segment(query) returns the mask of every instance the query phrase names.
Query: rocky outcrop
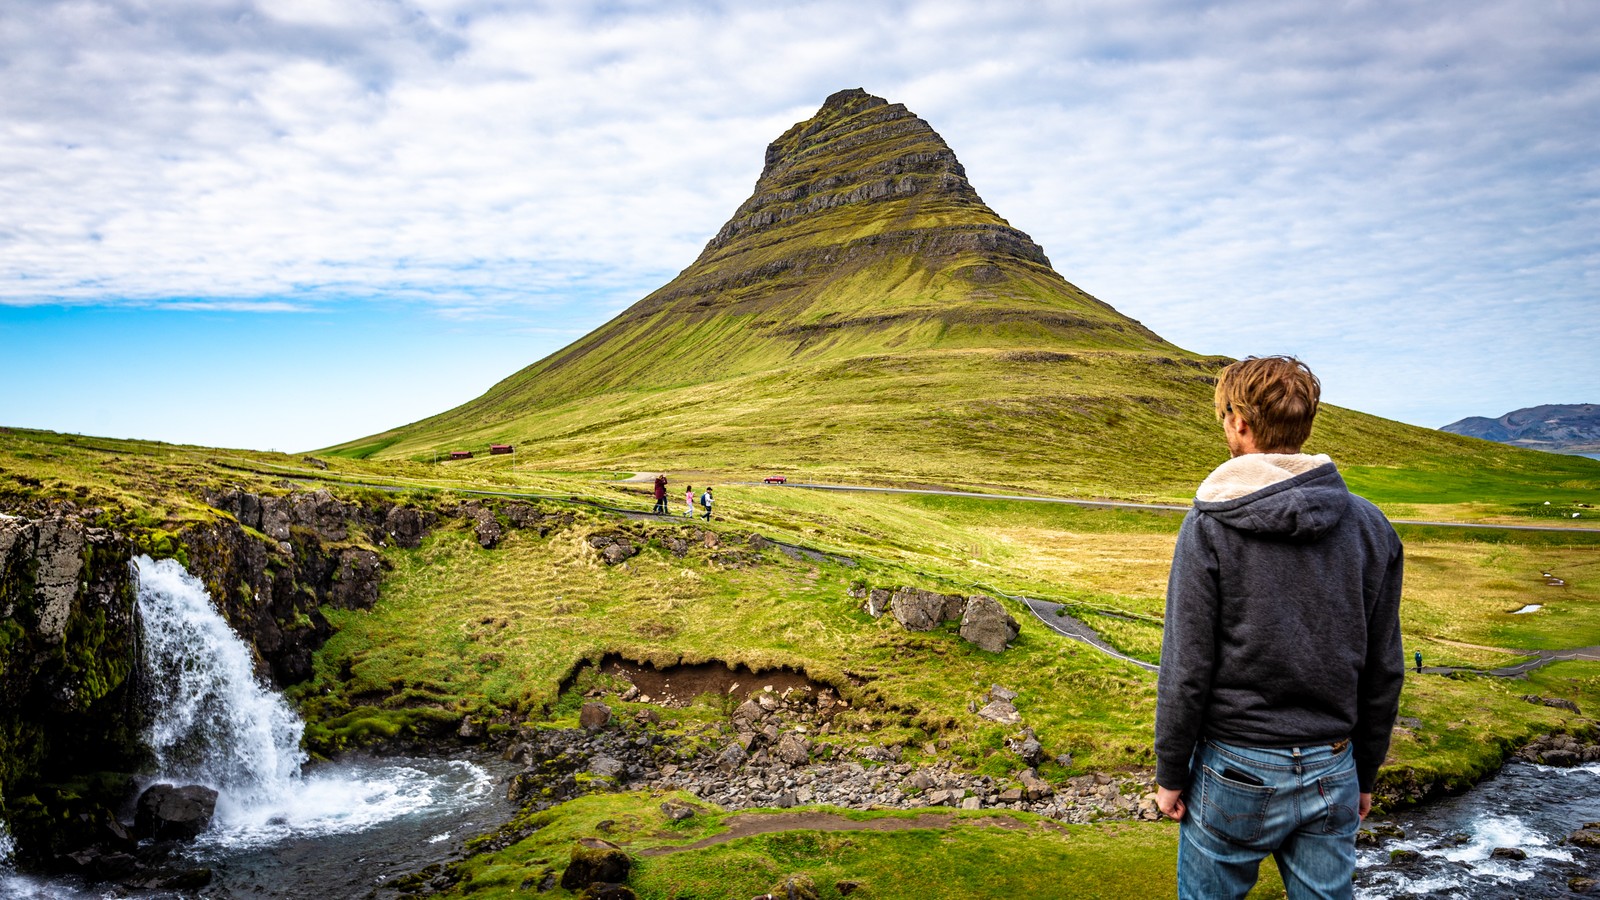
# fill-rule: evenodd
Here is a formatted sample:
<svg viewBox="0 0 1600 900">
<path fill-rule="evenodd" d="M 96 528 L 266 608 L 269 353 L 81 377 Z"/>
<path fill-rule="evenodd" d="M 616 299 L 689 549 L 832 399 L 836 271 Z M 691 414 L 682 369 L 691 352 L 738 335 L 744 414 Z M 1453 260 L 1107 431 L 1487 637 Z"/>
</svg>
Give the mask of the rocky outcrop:
<svg viewBox="0 0 1600 900">
<path fill-rule="evenodd" d="M 1558 733 L 1539 737 L 1519 748 L 1514 755 L 1528 762 L 1559 767 L 1569 767 L 1600 761 L 1600 744 L 1591 739 L 1583 740 L 1572 735 Z"/>
<path fill-rule="evenodd" d="M 989 652 L 1001 652 L 1020 634 L 1020 626 L 998 601 L 985 595 L 962 596 L 906 587 L 889 589 L 871 588 L 860 582 L 852 584 L 847 593 L 852 599 L 865 600 L 863 608 L 868 615 L 878 619 L 887 610 L 901 626 L 910 631 L 932 631 L 947 622 L 960 621 L 959 633 L 964 639 Z"/>
<path fill-rule="evenodd" d="M 310 677 L 312 655 L 333 632 L 318 608 L 325 604 L 342 609 L 364 609 L 376 602 L 383 571 L 382 557 L 371 547 L 391 540 L 403 546 L 416 546 L 438 519 L 434 513 L 388 504 L 371 507 L 339 500 L 326 491 L 263 496 L 235 489 L 207 496 L 212 506 L 233 516 L 191 526 L 180 535 L 187 569 L 204 583 L 228 623 L 256 650 L 265 676 L 281 687 Z"/>
<path fill-rule="evenodd" d="M 74 516 L 28 518 L 0 515 L 0 814 L 9 824 L 23 863 L 37 862 L 95 839 L 127 785 L 113 778 L 71 788 L 54 786 L 81 772 L 130 770 L 141 755 L 135 736 L 138 724 L 132 699 L 136 685 L 136 591 L 130 562 L 134 548 L 126 538 Z"/>
</svg>

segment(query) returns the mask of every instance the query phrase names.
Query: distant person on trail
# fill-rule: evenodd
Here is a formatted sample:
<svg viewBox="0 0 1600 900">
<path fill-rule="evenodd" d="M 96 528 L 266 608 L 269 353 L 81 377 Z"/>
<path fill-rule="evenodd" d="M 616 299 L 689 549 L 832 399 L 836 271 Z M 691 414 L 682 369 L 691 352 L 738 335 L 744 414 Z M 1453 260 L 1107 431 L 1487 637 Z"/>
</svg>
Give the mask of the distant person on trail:
<svg viewBox="0 0 1600 900">
<path fill-rule="evenodd" d="M 705 490 L 700 499 L 704 512 L 704 518 L 707 522 L 711 520 L 713 503 L 714 501 L 712 489 L 709 485 Z"/>
<path fill-rule="evenodd" d="M 691 485 L 687 485 L 685 494 L 686 510 L 684 514 L 687 517 L 692 517 L 694 514 L 694 491 Z"/>
<path fill-rule="evenodd" d="M 1289 898 L 1350 898 L 1353 893 L 1356 830 L 1370 809 L 1374 785 L 1396 717 L 1405 661 L 1398 626 L 1404 550 L 1390 523 L 1370 502 L 1351 494 L 1328 456 L 1300 454 L 1319 406 L 1321 384 L 1304 364 L 1292 357 L 1251 357 L 1224 368 L 1215 387 L 1214 403 L 1232 457 L 1205 478 L 1178 534 L 1167 594 L 1155 729 L 1157 803 L 1163 814 L 1181 822 L 1177 866 L 1179 898 L 1243 898 L 1256 882 L 1261 859 L 1274 855 Z"/>
<path fill-rule="evenodd" d="M 665 474 L 658 474 L 654 481 L 654 494 L 655 504 L 653 514 L 668 515 L 666 487 L 668 483 Z"/>
<path fill-rule="evenodd" d="M 1414 654 L 1415 665 L 1417 674 L 1421 674 L 1423 667 L 1423 656 L 1419 649 Z"/>
</svg>

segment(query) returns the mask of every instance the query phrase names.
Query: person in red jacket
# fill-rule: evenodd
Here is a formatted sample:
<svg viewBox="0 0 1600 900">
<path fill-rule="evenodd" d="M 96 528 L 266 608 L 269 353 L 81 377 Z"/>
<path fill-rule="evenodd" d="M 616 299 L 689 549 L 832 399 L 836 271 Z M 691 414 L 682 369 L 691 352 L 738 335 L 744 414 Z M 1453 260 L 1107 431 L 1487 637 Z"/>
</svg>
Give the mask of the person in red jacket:
<svg viewBox="0 0 1600 900">
<path fill-rule="evenodd" d="M 653 514 L 668 515 L 667 502 L 667 477 L 663 474 L 658 474 L 654 481 L 654 494 L 655 504 Z"/>
</svg>

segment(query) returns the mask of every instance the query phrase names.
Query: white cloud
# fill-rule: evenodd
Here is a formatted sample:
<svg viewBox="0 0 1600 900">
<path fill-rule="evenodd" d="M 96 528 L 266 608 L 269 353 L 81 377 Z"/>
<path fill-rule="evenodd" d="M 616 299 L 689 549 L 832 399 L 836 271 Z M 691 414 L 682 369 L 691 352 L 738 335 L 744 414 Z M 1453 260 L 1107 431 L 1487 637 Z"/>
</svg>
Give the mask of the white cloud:
<svg viewBox="0 0 1600 900">
<path fill-rule="evenodd" d="M 922 114 L 949 140 L 987 202 L 1043 245 L 1064 276 L 1187 348 L 1234 354 L 1300 349 L 1326 375 L 1333 401 L 1430 425 L 1471 413 L 1493 414 L 1600 383 L 1594 358 L 1600 242 L 1600 169 L 1590 148 L 1600 112 L 1600 6 L 1576 2 L 1240 3 L 1087 0 L 1069 5 L 961 2 L 608 5 L 557 3 L 78 0 L 12 4 L 0 27 L 8 90 L 0 94 L 0 307 L 70 304 L 304 311 L 357 301 L 392 309 L 422 306 L 444 319 L 539 322 L 587 314 L 595 325 L 686 266 L 754 184 L 765 144 L 839 88 L 861 86 Z"/>
</svg>

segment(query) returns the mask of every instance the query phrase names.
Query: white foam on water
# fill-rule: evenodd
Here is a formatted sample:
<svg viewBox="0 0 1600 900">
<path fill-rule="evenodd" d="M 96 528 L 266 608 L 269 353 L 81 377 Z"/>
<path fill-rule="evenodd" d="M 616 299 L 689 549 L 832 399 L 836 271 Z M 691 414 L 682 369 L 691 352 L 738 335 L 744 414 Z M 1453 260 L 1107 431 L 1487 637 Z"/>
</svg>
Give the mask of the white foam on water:
<svg viewBox="0 0 1600 900">
<path fill-rule="evenodd" d="M 1466 876 L 1458 874 L 1434 874 L 1413 878 L 1399 872 L 1386 871 L 1375 874 L 1372 883 L 1355 888 L 1355 897 L 1365 900 L 1386 900 L 1398 894 L 1426 894 L 1468 887 L 1469 880 Z"/>
<path fill-rule="evenodd" d="M 1443 857 L 1452 861 L 1473 863 L 1476 870 L 1519 881 L 1532 877 L 1532 871 L 1514 864 L 1518 861 L 1493 859 L 1492 853 L 1495 848 L 1515 848 L 1523 850 L 1528 856 L 1570 861 L 1572 857 L 1571 852 L 1551 847 L 1547 838 L 1515 816 L 1484 816 L 1472 823 L 1471 839 L 1465 844 L 1444 850 Z"/>
<path fill-rule="evenodd" d="M 442 775 L 399 763 L 361 770 L 334 765 L 318 769 L 292 781 L 279 796 L 236 808 L 231 816 L 215 821 L 211 829 L 198 840 L 201 847 L 240 849 L 268 845 L 287 840 L 299 840 L 357 832 L 404 816 L 457 810 L 492 793 L 493 777 L 481 767 L 462 761 L 450 761 Z"/>
</svg>

